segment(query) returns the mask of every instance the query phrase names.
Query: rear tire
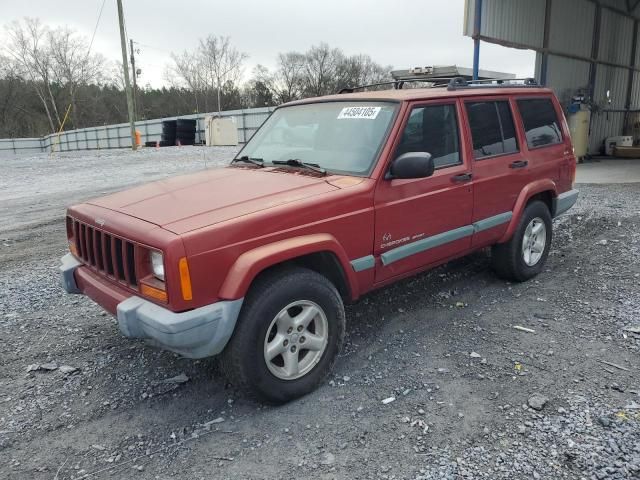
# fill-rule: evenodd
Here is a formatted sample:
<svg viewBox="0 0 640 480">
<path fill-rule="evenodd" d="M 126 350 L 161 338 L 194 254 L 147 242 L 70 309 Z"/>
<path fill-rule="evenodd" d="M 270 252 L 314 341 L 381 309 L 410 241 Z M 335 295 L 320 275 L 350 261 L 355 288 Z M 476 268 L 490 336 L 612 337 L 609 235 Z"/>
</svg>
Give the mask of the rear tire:
<svg viewBox="0 0 640 480">
<path fill-rule="evenodd" d="M 492 267 L 499 277 L 506 279 L 521 282 L 528 280 L 537 275 L 542 271 L 549 252 L 552 240 L 552 219 L 547 205 L 540 201 L 534 201 L 526 206 L 515 231 L 512 237 L 508 242 L 492 246 Z"/>
<path fill-rule="evenodd" d="M 246 296 L 234 333 L 221 356 L 221 366 L 226 376 L 234 386 L 261 401 L 275 404 L 284 403 L 313 391 L 326 377 L 331 370 L 343 343 L 345 330 L 345 314 L 342 300 L 335 286 L 325 277 L 311 270 L 296 267 L 279 269 L 259 277 Z"/>
</svg>

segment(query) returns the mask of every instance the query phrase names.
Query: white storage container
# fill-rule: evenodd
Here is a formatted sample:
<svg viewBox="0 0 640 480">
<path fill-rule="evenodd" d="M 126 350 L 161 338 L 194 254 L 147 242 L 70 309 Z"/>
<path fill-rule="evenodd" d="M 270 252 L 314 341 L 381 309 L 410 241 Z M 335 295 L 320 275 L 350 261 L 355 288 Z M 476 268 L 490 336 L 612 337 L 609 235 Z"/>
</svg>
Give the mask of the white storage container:
<svg viewBox="0 0 640 480">
<path fill-rule="evenodd" d="M 238 134 L 236 122 L 234 117 L 226 118 L 210 116 L 205 119 L 205 136 L 207 146 L 233 146 L 238 145 Z"/>
<path fill-rule="evenodd" d="M 605 154 L 609 156 L 614 155 L 614 150 L 616 146 L 621 147 L 628 147 L 633 146 L 633 136 L 613 136 L 609 137 L 605 140 Z"/>
</svg>

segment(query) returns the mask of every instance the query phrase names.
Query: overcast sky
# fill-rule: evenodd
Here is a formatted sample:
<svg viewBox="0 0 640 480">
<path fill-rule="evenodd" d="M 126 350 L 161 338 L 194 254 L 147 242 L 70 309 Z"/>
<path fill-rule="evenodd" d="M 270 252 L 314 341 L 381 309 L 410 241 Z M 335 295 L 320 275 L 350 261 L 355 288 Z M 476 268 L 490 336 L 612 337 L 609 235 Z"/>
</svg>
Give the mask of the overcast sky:
<svg viewBox="0 0 640 480">
<path fill-rule="evenodd" d="M 142 69 L 140 84 L 164 85 L 164 65 L 170 61 L 169 52 L 195 48 L 199 39 L 210 34 L 229 36 L 236 47 L 250 55 L 245 67 L 245 77 L 249 77 L 256 63 L 272 67 L 277 53 L 294 50 L 303 52 L 312 45 L 324 41 L 348 54 L 365 53 L 379 63 L 397 68 L 431 65 L 447 65 L 472 66 L 473 41 L 463 35 L 464 0 L 319 0 L 315 1 L 293 0 L 246 0 L 242 1 L 182 0 L 123 0 L 128 36 L 138 42 L 137 66 Z M 7 22 L 27 16 L 38 17 L 45 23 L 53 26 L 68 25 L 90 38 L 103 0 L 64 0 L 58 3 L 47 0 L 0 0 L 1 22 Z M 529 51 L 521 51 L 483 43 L 481 49 L 481 68 L 513 73 L 519 76 L 533 76 L 535 55 Z M 121 59 L 116 0 L 107 0 L 92 48 L 114 62 Z"/>
</svg>

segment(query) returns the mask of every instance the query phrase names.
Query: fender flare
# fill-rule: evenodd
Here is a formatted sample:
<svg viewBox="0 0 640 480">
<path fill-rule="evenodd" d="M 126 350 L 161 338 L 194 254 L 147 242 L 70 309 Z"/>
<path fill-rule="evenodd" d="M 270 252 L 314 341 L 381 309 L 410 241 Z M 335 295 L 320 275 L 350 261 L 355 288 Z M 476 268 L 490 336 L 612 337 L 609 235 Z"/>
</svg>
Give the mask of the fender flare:
<svg viewBox="0 0 640 480">
<path fill-rule="evenodd" d="M 526 185 L 521 191 L 514 206 L 512 218 L 506 231 L 499 241 L 496 243 L 503 243 L 509 240 L 514 233 L 520 220 L 521 216 L 528 201 L 531 197 L 539 193 L 547 191 L 551 191 L 554 198 L 557 197 L 557 188 L 555 183 L 550 179 L 541 179 Z"/>
<path fill-rule="evenodd" d="M 333 253 L 340 263 L 353 298 L 357 297 L 359 292 L 357 279 L 344 250 L 338 241 L 331 234 L 311 234 L 287 239 L 260 246 L 241 254 L 230 269 L 219 291 L 219 299 L 235 299 L 244 297 L 256 276 L 265 269 L 283 262 L 313 253 L 326 252 Z"/>
</svg>

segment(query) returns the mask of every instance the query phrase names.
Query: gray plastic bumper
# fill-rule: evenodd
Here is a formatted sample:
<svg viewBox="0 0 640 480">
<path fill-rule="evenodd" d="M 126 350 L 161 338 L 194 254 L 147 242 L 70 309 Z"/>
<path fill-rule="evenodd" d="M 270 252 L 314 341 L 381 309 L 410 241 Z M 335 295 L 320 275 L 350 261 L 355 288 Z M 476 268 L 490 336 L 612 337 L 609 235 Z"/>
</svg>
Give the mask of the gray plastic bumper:
<svg viewBox="0 0 640 480">
<path fill-rule="evenodd" d="M 579 192 L 578 190 L 574 189 L 559 195 L 553 199 L 553 209 L 552 216 L 555 217 L 565 212 L 571 208 L 576 202 L 578 198 Z"/>
<path fill-rule="evenodd" d="M 202 358 L 218 354 L 224 349 L 233 332 L 244 299 L 229 301 L 222 301 L 183 313 L 175 313 L 139 297 L 133 296 L 117 305 L 117 316 L 119 327 L 123 334 L 129 337 L 148 339 L 152 344 L 177 353 L 189 358 Z"/>
<path fill-rule="evenodd" d="M 77 286 L 74 275 L 75 269 L 83 264 L 75 258 L 70 252 L 61 258 L 62 265 L 59 268 L 61 272 L 61 283 L 66 292 L 74 294 L 82 293 Z"/>
</svg>

